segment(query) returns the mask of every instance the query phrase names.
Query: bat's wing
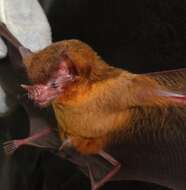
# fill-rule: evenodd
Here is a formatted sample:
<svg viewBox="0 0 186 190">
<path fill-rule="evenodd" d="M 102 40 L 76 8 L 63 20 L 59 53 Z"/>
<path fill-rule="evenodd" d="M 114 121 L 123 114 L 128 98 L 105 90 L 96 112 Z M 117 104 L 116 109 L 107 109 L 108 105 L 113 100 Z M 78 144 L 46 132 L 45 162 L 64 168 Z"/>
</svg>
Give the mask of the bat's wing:
<svg viewBox="0 0 186 190">
<path fill-rule="evenodd" d="M 32 53 L 31 50 L 30 50 L 23 46 L 17 38 L 12 34 L 4 23 L 0 22 L 0 35 L 4 38 L 12 45 L 18 50 L 19 50 L 21 54 L 23 57 L 27 55 Z"/>
<path fill-rule="evenodd" d="M 23 46 L 13 34 L 9 31 L 7 27 L 4 23 L 0 22 L 0 35 L 10 42 L 10 43 L 16 47 L 16 48 L 23 47 Z"/>
<path fill-rule="evenodd" d="M 95 180 L 98 181 L 108 174 L 112 169 L 113 166 L 106 161 L 102 158 L 97 155 L 87 155 L 89 156 L 82 155 L 73 149 L 68 148 L 65 152 L 59 152 L 57 153 L 61 158 L 66 159 L 73 163 L 88 177 L 89 177 L 89 171 L 90 169 L 92 173 Z"/>
<path fill-rule="evenodd" d="M 23 58 L 28 56 L 32 54 L 32 52 L 27 48 L 22 45 L 16 37 L 12 34 L 4 23 L 0 22 L 0 36 L 1 36 L 6 39 L 6 40 L 8 43 L 8 47 L 9 51 L 8 51 L 10 56 L 11 62 L 15 69 L 19 71 L 22 71 L 18 74 L 22 75 L 24 73 L 20 73 L 26 71 L 26 68 L 24 64 L 23 63 Z"/>
<path fill-rule="evenodd" d="M 29 113 L 28 114 L 29 119 L 30 123 L 30 135 L 28 138 L 32 139 L 31 140 L 28 144 L 32 145 L 37 147 L 46 148 L 57 150 L 60 146 L 61 145 L 61 141 L 58 134 L 57 125 L 56 123 L 49 120 L 49 118 L 45 118 L 47 117 L 41 112 L 35 111 L 33 115 L 33 112 Z M 50 117 L 52 117 L 51 115 Z M 30 107 L 29 108 L 30 110 Z"/>
<path fill-rule="evenodd" d="M 40 110 L 37 109 L 33 106 L 28 103 L 23 103 L 23 101 L 22 100 L 22 105 L 26 111 L 29 120 L 29 124 L 30 132 L 29 136 L 23 139 L 15 139 L 5 142 L 4 145 L 5 152 L 8 154 L 12 154 L 16 149 L 23 145 L 31 145 L 36 147 L 45 148 L 53 150 L 57 150 L 60 146 L 61 145 L 61 141 L 58 135 L 57 126 L 56 128 L 56 123 L 47 118 L 46 113 L 44 113 Z"/>
<path fill-rule="evenodd" d="M 167 87 L 172 90 L 181 92 L 185 93 L 186 91 L 186 68 L 182 68 L 178 69 L 165 71 L 155 72 L 144 74 L 150 76 L 156 80 L 161 84 L 166 85 L 166 87 Z"/>
</svg>

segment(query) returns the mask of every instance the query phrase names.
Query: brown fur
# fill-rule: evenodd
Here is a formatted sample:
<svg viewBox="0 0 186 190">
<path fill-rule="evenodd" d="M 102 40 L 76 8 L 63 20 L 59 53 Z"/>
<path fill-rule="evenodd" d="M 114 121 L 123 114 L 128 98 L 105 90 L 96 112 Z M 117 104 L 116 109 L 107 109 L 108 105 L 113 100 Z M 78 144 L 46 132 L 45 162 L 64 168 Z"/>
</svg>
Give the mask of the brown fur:
<svg viewBox="0 0 186 190">
<path fill-rule="evenodd" d="M 24 63 L 27 69 L 27 73 L 32 82 L 37 83 L 42 82 L 48 79 L 52 71 L 55 69 L 56 65 L 60 63 L 60 57 L 64 54 L 66 54 L 75 65 L 78 75 L 84 76 L 85 77 L 89 76 L 89 80 L 100 80 L 108 77 L 106 72 L 105 75 L 102 75 L 102 72 L 104 72 L 111 69 L 111 67 L 107 67 L 100 57 L 87 45 L 77 40 L 65 40 L 60 42 L 54 43 L 50 46 L 38 52 L 31 55 L 31 56 L 27 57 L 24 59 Z M 117 76 L 117 69 L 112 75 L 113 77 L 113 75 Z M 90 73 L 90 69 L 91 71 L 91 75 L 89 75 Z"/>
<path fill-rule="evenodd" d="M 172 103 L 165 99 L 157 96 L 155 97 L 153 93 L 154 88 L 160 88 L 152 79 L 135 76 L 130 76 L 130 74 L 124 71 L 121 75 L 116 78 L 107 80 L 103 82 L 93 84 L 90 86 L 85 87 L 84 84 L 80 84 L 70 89 L 77 91 L 73 95 L 66 98 L 65 94 L 54 101 L 53 105 L 58 122 L 62 128 L 62 134 L 72 139 L 73 144 L 81 153 L 95 153 L 104 148 L 109 143 L 112 141 L 112 134 L 114 134 L 121 130 L 128 130 L 128 127 L 131 127 L 130 124 L 133 119 L 133 113 L 134 107 L 144 106 L 148 107 L 153 106 L 166 107 Z M 145 88 L 146 92 L 143 92 Z M 113 137 L 117 139 L 117 136 Z"/>
<path fill-rule="evenodd" d="M 109 66 L 87 45 L 77 40 L 68 40 L 66 41 L 58 42 L 39 52 L 31 56 L 24 61 L 27 68 L 30 79 L 35 83 L 39 83 L 48 79 L 55 68 L 61 61 L 66 62 L 67 65 L 75 70 L 77 77 L 75 82 L 66 88 L 64 93 L 56 99 L 52 103 L 59 126 L 61 138 L 70 138 L 73 146 L 82 153 L 87 154 L 91 154 L 96 153 L 105 147 L 116 138 L 120 138 L 119 131 L 126 131 L 133 127 L 134 115 L 139 107 L 145 108 L 156 107 L 162 110 L 166 110 L 169 106 L 177 106 L 167 98 L 159 96 L 157 92 L 160 90 L 166 90 L 166 84 L 159 82 L 162 80 L 152 76 L 150 76 L 133 74 L 126 71 Z M 148 111 L 144 111 L 148 114 L 152 114 Z"/>
</svg>

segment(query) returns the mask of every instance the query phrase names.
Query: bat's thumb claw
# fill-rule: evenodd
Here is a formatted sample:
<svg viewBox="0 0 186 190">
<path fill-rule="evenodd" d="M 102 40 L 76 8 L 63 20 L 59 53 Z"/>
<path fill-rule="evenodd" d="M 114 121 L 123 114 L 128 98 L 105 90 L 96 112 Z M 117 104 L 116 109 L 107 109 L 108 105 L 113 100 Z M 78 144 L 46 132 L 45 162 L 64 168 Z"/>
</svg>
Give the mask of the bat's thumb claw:
<svg viewBox="0 0 186 190">
<path fill-rule="evenodd" d="M 25 89 L 27 89 L 25 90 L 29 89 L 29 85 L 21 84 L 20 86 Z"/>
</svg>

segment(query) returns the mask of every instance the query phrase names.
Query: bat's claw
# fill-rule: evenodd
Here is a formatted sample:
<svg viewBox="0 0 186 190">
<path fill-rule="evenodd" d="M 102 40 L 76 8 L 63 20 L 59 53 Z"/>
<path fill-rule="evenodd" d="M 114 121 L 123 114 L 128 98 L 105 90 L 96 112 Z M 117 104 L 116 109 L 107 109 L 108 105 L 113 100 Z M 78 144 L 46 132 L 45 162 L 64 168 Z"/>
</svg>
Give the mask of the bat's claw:
<svg viewBox="0 0 186 190">
<path fill-rule="evenodd" d="M 23 139 L 13 140 L 7 141 L 3 143 L 3 147 L 6 154 L 9 155 L 13 154 L 20 146 L 25 145 L 30 145 L 35 146 L 41 148 L 48 148 L 47 146 L 43 146 L 36 143 L 35 142 L 36 140 L 41 138 L 50 134 L 52 130 L 50 129 L 52 128 L 47 128 L 45 129 L 40 131 L 36 133 L 29 137 Z"/>
<path fill-rule="evenodd" d="M 26 139 L 21 139 L 17 140 L 13 140 L 7 141 L 3 143 L 3 147 L 6 154 L 9 155 L 13 154 L 19 147 L 25 144 L 26 144 L 28 143 L 24 140 Z"/>
</svg>

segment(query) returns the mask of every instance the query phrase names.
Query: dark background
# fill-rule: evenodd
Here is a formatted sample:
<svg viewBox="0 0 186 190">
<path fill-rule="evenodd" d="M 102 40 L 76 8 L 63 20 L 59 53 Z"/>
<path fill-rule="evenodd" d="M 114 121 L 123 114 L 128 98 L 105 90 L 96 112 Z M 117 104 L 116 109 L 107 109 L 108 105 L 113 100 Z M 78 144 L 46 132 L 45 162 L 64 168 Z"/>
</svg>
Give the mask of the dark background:
<svg viewBox="0 0 186 190">
<path fill-rule="evenodd" d="M 109 64 L 126 69 L 132 72 L 140 73 L 185 67 L 186 57 L 185 47 L 186 25 L 186 1 L 176 0 L 98 0 L 41 0 L 40 2 L 45 9 L 52 28 L 54 42 L 55 41 L 74 38 L 80 39 L 90 44 Z M 89 181 L 78 171 L 76 167 L 67 161 L 63 161 L 58 157 L 51 154 L 48 151 L 30 147 L 23 147 L 15 153 L 15 155 L 9 160 L 2 155 L 2 163 L 0 177 L 3 190 L 9 189 L 14 190 L 48 190 L 52 189 L 56 190 L 60 190 L 64 189 L 69 190 L 88 190 Z M 1 127 L 0 132 L 2 137 L 2 141 L 12 138 L 16 138 L 28 135 L 27 119 L 23 109 L 19 106 L 16 111 L 9 116 L 0 119 L 0 123 Z M 107 190 L 111 189 L 142 190 L 167 190 L 165 188 L 146 183 L 138 182 L 117 182 L 107 184 L 103 189 Z"/>
</svg>

